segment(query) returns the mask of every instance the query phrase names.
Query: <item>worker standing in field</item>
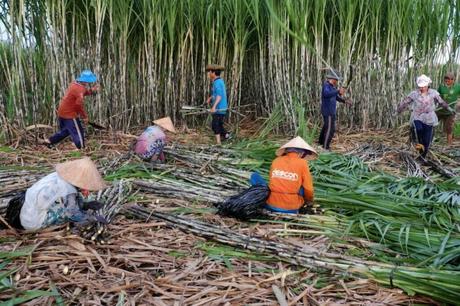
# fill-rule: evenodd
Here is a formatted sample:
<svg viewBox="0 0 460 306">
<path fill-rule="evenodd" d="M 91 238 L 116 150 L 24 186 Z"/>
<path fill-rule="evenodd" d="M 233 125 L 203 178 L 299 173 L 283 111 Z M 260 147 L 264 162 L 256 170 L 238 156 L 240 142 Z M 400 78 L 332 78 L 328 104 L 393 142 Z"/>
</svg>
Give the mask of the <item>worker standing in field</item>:
<svg viewBox="0 0 460 306">
<path fill-rule="evenodd" d="M 442 99 L 447 102 L 452 109 L 456 109 L 456 107 L 460 107 L 459 101 L 460 95 L 460 84 L 455 83 L 455 75 L 452 73 L 447 73 L 444 77 L 444 84 L 439 86 L 438 91 Z M 455 114 L 454 114 L 443 109 L 439 109 L 436 113 L 438 117 L 443 124 L 443 129 L 446 134 L 447 138 L 447 144 L 450 146 L 453 142 L 453 132 L 455 124 Z"/>
<path fill-rule="evenodd" d="M 350 105 L 352 103 L 344 99 L 343 96 L 347 90 L 344 87 L 338 88 L 337 87 L 338 82 L 341 78 L 337 72 L 331 69 L 326 75 L 326 80 L 323 84 L 322 88 L 321 105 L 321 112 L 323 119 L 323 126 L 319 138 L 318 143 L 323 146 L 324 149 L 329 151 L 331 142 L 335 132 L 336 120 L 337 105 L 337 101 Z"/>
<path fill-rule="evenodd" d="M 210 107 L 210 111 L 212 115 L 212 129 L 216 138 L 216 142 L 219 146 L 221 144 L 221 140 L 226 140 L 230 138 L 230 134 L 225 130 L 224 125 L 224 121 L 228 108 L 227 96 L 226 91 L 225 83 L 221 77 L 221 73 L 225 68 L 219 65 L 206 65 L 206 71 L 210 80 L 211 80 L 212 84 L 211 94 L 207 100 L 207 103 Z"/>
<path fill-rule="evenodd" d="M 96 201 L 85 202 L 83 198 L 88 196 L 90 191 L 95 191 L 103 189 L 106 185 L 99 173 L 95 164 L 87 157 L 86 158 L 70 161 L 56 165 L 56 171 L 44 177 L 31 186 L 27 191 L 14 198 L 10 201 L 7 209 L 6 218 L 9 224 L 16 228 L 30 230 L 34 230 L 70 221 L 77 222 L 98 221 L 103 219 L 92 214 L 88 213 L 88 209 L 96 210 L 102 208 L 103 204 Z"/>
<path fill-rule="evenodd" d="M 423 74 L 417 78 L 416 82 L 418 89 L 413 91 L 405 98 L 401 102 L 398 107 L 397 112 L 400 113 L 410 105 L 412 105 L 411 123 L 414 127 L 417 141 L 416 148 L 420 152 L 420 156 L 424 159 L 427 155 L 433 136 L 433 127 L 438 124 L 438 119 L 435 112 L 436 104 L 438 104 L 446 110 L 453 113 L 454 111 L 441 97 L 437 91 L 430 88 L 429 87 L 432 81 L 428 76 Z"/>
<path fill-rule="evenodd" d="M 77 149 L 81 149 L 85 147 L 85 135 L 81 120 L 83 120 L 86 124 L 88 121 L 88 116 L 84 107 L 84 97 L 90 95 L 96 94 L 99 88 L 99 85 L 90 86 L 97 81 L 97 76 L 89 70 L 84 70 L 76 80 L 70 85 L 60 103 L 58 109 L 59 131 L 49 138 L 45 140 L 45 144 L 49 147 L 70 136 Z"/>
<path fill-rule="evenodd" d="M 137 155 L 145 161 L 157 161 L 165 162 L 165 157 L 163 151 L 164 147 L 166 143 L 166 135 L 163 129 L 174 133 L 176 132 L 174 126 L 170 117 L 166 117 L 153 121 L 154 125 L 147 128 L 142 133 L 138 138 L 136 142 L 134 150 Z"/>
</svg>

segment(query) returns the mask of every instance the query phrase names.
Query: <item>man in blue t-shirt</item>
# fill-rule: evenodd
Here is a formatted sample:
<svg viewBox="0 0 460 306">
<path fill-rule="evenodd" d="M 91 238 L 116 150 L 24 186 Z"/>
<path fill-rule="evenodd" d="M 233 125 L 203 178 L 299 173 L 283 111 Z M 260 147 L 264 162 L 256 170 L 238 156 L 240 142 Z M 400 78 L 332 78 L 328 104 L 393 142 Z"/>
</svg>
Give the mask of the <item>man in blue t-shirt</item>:
<svg viewBox="0 0 460 306">
<path fill-rule="evenodd" d="M 351 102 L 347 101 L 342 97 L 346 91 L 344 87 L 337 89 L 337 83 L 340 78 L 339 73 L 331 69 L 326 75 L 326 80 L 323 84 L 321 101 L 322 99 L 321 108 L 321 112 L 323 119 L 324 123 L 320 135 L 318 143 L 323 146 L 324 149 L 329 151 L 331 142 L 335 132 L 336 108 L 337 101 L 345 103 L 350 106 Z"/>
<path fill-rule="evenodd" d="M 221 73 L 224 69 L 224 67 L 219 65 L 208 65 L 206 69 L 208 76 L 212 82 L 211 96 L 207 100 L 208 105 L 211 107 L 210 111 L 212 115 L 212 129 L 215 135 L 217 144 L 221 144 L 221 139 L 225 140 L 230 138 L 230 134 L 225 131 L 224 124 L 224 119 L 228 109 L 226 90 L 225 84 L 223 80 L 220 76 Z"/>
</svg>

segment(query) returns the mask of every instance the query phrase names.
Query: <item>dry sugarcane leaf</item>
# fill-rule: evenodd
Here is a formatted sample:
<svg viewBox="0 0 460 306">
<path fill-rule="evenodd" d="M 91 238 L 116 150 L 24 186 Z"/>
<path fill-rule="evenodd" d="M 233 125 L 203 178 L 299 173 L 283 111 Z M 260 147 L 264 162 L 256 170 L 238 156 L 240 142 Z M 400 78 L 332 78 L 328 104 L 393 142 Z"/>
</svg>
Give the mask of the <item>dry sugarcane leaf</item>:
<svg viewBox="0 0 460 306">
<path fill-rule="evenodd" d="M 85 251 L 88 249 L 85 246 L 85 245 L 74 239 L 70 239 L 72 240 L 67 240 L 66 244 L 73 248 L 79 251 Z"/>
</svg>

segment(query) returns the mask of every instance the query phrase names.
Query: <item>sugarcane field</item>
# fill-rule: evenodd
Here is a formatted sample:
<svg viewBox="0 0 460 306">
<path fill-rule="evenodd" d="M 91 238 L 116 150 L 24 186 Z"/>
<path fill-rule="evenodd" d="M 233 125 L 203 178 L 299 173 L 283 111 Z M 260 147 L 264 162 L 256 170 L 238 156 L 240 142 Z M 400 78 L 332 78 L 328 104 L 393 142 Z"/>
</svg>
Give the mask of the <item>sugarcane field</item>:
<svg viewBox="0 0 460 306">
<path fill-rule="evenodd" d="M 141 0 L 12 0 L 0 1 L 0 305 L 460 305 L 460 44 L 460 0 L 347 0 Z"/>
</svg>

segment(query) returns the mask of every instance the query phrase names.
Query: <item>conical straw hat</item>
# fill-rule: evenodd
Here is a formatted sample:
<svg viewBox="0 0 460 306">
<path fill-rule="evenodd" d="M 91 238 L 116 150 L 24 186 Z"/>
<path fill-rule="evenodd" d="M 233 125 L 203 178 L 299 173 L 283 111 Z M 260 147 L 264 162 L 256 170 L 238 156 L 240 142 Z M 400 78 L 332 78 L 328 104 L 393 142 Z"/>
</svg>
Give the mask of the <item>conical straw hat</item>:
<svg viewBox="0 0 460 306">
<path fill-rule="evenodd" d="M 170 117 L 165 117 L 153 121 L 153 123 L 173 133 L 176 133 L 174 126 Z"/>
<path fill-rule="evenodd" d="M 318 155 L 315 149 L 307 143 L 299 136 L 297 136 L 279 148 L 276 152 L 276 156 L 281 156 L 285 153 L 285 149 L 290 148 L 295 148 L 307 150 L 313 153 L 314 154 L 310 154 L 305 157 L 306 160 L 311 160 L 316 159 Z"/>
<path fill-rule="evenodd" d="M 77 187 L 88 190 L 93 191 L 104 189 L 107 186 L 99 173 L 95 164 L 89 157 L 87 157 L 80 159 L 66 162 L 56 165 L 56 170 L 59 176 L 67 182 Z"/>
</svg>

